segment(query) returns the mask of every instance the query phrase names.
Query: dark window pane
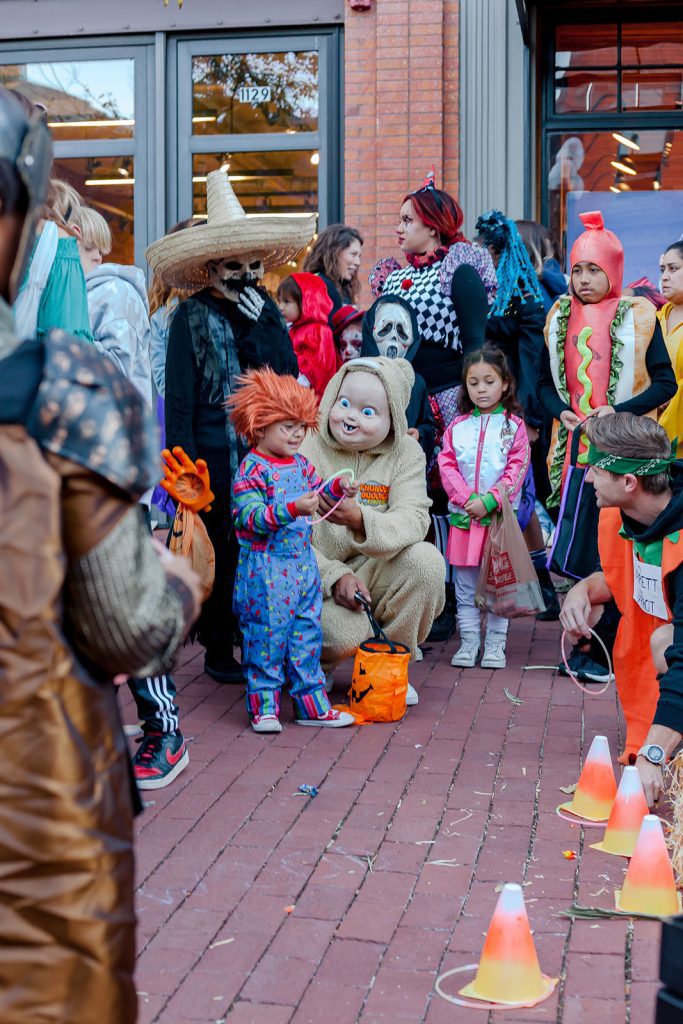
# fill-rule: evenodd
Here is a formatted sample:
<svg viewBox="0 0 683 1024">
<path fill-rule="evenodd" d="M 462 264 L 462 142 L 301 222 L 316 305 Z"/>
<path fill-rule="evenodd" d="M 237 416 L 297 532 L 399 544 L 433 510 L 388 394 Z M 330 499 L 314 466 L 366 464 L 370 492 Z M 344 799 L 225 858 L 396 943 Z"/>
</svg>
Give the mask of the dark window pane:
<svg viewBox="0 0 683 1024">
<path fill-rule="evenodd" d="M 249 54 L 223 54 L 193 57 L 192 65 L 193 85 L 193 134 L 226 134 L 315 131 L 318 127 L 318 51 Z"/>
<path fill-rule="evenodd" d="M 134 133 L 134 59 L 37 63 L 0 66 L 0 85 L 14 88 L 25 95 L 34 103 L 40 103 L 46 108 L 48 121 L 56 140 L 130 138 Z"/>
<path fill-rule="evenodd" d="M 591 113 L 615 110 L 617 106 L 617 73 L 608 71 L 601 72 L 588 69 L 571 69 L 556 70 L 555 81 L 555 113 Z"/>
<path fill-rule="evenodd" d="M 563 67 L 575 67 L 614 66 L 617 62 L 617 28 L 615 24 L 580 24 L 576 25 L 557 25 L 555 38 L 556 64 Z"/>
<path fill-rule="evenodd" d="M 54 164 L 55 176 L 64 179 L 80 193 L 86 205 L 96 210 L 108 221 L 112 234 L 112 253 L 105 257 L 105 261 L 123 264 L 133 264 L 135 259 L 134 252 L 134 190 L 135 184 L 133 159 L 129 157 L 99 157 L 86 158 L 57 159 Z"/>
<path fill-rule="evenodd" d="M 683 95 L 683 68 L 666 70 L 645 69 L 629 71 L 625 70 L 622 74 L 622 110 L 681 110 Z"/>
<path fill-rule="evenodd" d="M 646 65 L 683 64 L 683 21 L 666 23 L 658 22 L 647 23 L 623 24 L 622 31 L 621 63 L 627 65 Z"/>
</svg>

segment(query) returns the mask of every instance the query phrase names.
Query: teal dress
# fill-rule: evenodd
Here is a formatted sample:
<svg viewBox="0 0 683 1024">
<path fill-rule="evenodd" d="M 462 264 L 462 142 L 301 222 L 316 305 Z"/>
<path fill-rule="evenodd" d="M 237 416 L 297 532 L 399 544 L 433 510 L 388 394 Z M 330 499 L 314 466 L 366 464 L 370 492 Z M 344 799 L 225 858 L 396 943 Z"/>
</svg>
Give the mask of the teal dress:
<svg viewBox="0 0 683 1024">
<path fill-rule="evenodd" d="M 56 253 L 45 288 L 40 299 L 37 324 L 37 338 L 42 339 L 51 329 L 60 328 L 77 337 L 90 342 L 94 341 L 89 318 L 85 278 L 80 259 L 77 241 L 75 237 L 63 237 L 58 240 Z"/>
</svg>

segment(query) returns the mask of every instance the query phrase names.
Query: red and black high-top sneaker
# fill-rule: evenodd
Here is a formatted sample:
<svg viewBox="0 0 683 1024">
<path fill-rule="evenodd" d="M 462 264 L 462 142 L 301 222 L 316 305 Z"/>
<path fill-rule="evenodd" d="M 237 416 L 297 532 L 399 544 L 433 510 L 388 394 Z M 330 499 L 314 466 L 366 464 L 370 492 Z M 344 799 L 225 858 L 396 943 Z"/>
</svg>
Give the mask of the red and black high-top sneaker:
<svg viewBox="0 0 683 1024">
<path fill-rule="evenodd" d="M 180 731 L 171 733 L 145 732 L 139 747 L 133 758 L 133 770 L 139 789 L 150 789 L 163 788 L 168 785 L 185 769 L 189 762 L 189 755 L 186 743 Z"/>
</svg>

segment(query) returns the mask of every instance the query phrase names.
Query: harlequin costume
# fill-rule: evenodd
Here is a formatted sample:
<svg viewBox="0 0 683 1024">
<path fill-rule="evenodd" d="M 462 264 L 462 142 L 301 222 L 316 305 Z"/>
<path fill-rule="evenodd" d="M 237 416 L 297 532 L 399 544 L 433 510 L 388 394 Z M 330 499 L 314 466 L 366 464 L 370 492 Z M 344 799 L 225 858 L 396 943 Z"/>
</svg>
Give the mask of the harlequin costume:
<svg viewBox="0 0 683 1024">
<path fill-rule="evenodd" d="M 279 714 L 282 691 L 288 682 L 298 720 L 320 719 L 331 711 L 320 663 L 322 643 L 321 615 L 322 593 L 319 570 L 311 546 L 311 524 L 296 510 L 295 499 L 324 485 L 312 464 L 300 453 L 283 459 L 261 453 L 256 445 L 241 463 L 233 487 L 233 512 L 239 550 L 233 605 L 243 633 L 242 665 L 247 680 L 246 703 L 252 721 Z M 258 402 L 267 407 L 261 421 L 268 425 L 282 419 L 300 421 L 314 429 L 317 419 L 315 395 L 294 381 L 263 371 L 243 377 L 244 385 L 231 399 L 232 415 L 239 433 L 255 438 L 250 419 L 258 414 L 254 407 Z M 344 496 L 338 477 L 327 483 L 321 492 L 336 502 Z"/>
<path fill-rule="evenodd" d="M 649 468 L 653 473 L 669 467 L 672 476 L 672 499 L 650 526 L 638 523 L 615 508 L 605 508 L 600 511 L 599 542 L 601 569 L 621 615 L 613 655 L 616 684 L 627 728 L 624 750 L 619 759 L 623 763 L 633 763 L 652 724 L 663 725 L 680 732 L 683 728 L 683 468 L 671 459 Z M 666 650 L 667 672 L 658 680 L 650 646 L 650 637 L 659 626 L 674 621 L 673 644 Z M 614 472 L 642 474 L 644 461 L 621 459 L 600 452 L 590 445 L 588 463 Z M 645 576 L 647 581 L 636 586 L 636 578 Z"/>
<path fill-rule="evenodd" d="M 642 415 L 651 413 L 675 394 L 675 380 L 655 309 L 646 298 L 622 296 L 623 248 L 617 236 L 605 228 L 601 212 L 597 211 L 579 215 L 586 229 L 576 240 L 571 250 L 570 265 L 588 260 L 600 267 L 609 279 L 609 291 L 599 303 L 583 303 L 574 294 L 564 296 L 553 305 L 546 321 L 545 336 L 547 351 L 544 355 L 539 388 L 542 401 L 555 420 L 548 461 L 551 490 L 548 506 L 558 506 L 569 459 L 568 431 L 560 421 L 561 412 L 571 409 L 582 419 L 601 406 L 608 405 L 617 410 Z M 582 445 L 581 461 L 585 462 L 585 449 Z"/>
<path fill-rule="evenodd" d="M 323 281 L 317 275 L 309 273 L 295 273 L 290 276 L 300 288 L 302 298 L 300 318 L 290 325 L 289 331 L 294 351 L 297 357 L 300 373 L 304 375 L 317 396 L 321 398 L 327 385 L 337 369 L 338 359 L 332 331 L 329 325 L 329 318 L 333 305 Z"/>
</svg>

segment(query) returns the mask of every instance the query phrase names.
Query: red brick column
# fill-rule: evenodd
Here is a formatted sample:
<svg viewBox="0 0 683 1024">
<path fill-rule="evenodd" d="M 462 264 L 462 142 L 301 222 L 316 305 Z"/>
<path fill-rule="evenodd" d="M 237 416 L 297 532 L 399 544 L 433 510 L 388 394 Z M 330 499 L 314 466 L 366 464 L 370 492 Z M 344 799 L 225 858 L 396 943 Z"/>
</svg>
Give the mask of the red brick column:
<svg viewBox="0 0 683 1024">
<path fill-rule="evenodd" d="M 458 0 L 376 0 L 369 11 L 355 11 L 347 7 L 345 18 L 345 192 L 344 221 L 359 228 L 365 240 L 362 274 L 364 279 L 377 258 L 386 255 L 398 255 L 394 233 L 402 196 L 419 185 L 431 165 L 435 165 L 437 184 L 457 195 L 458 175 Z M 370 302 L 369 288 L 364 285 L 363 302 Z"/>
</svg>

